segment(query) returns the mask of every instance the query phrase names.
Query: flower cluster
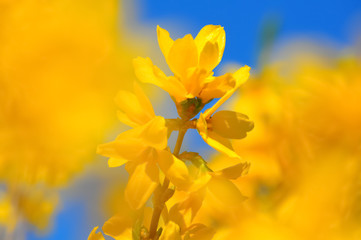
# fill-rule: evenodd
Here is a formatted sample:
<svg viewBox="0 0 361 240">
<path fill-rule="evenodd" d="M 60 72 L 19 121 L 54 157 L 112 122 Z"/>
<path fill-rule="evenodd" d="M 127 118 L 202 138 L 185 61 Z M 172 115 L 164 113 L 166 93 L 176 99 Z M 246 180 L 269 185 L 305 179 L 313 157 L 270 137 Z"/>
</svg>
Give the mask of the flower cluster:
<svg viewBox="0 0 361 240">
<path fill-rule="evenodd" d="M 212 239 L 215 229 L 197 221 L 196 217 L 205 198 L 211 198 L 220 204 L 237 206 L 245 198 L 232 181 L 248 171 L 249 164 L 242 161 L 240 157 L 233 149 L 231 139 L 243 139 L 252 128 L 253 124 L 246 115 L 232 111 L 216 111 L 249 77 L 249 66 L 244 66 L 234 73 L 230 73 L 220 76 L 214 76 L 213 70 L 219 63 L 222 57 L 225 45 L 225 32 L 221 26 L 207 25 L 199 33 L 195 39 L 190 35 L 174 41 L 167 31 L 157 27 L 158 43 L 174 76 L 167 76 L 148 58 L 135 58 L 134 63 L 135 74 L 141 82 L 153 84 L 168 92 L 177 107 L 179 118 L 169 119 L 156 115 L 150 102 L 139 85 L 135 83 L 133 92 L 120 91 L 115 100 L 119 108 L 118 114 L 119 120 L 133 128 L 118 135 L 114 141 L 98 146 L 97 153 L 109 157 L 108 164 L 110 168 L 124 165 L 129 174 L 129 179 L 125 191 L 125 198 L 134 213 L 131 217 L 124 214 L 113 216 L 103 227 L 104 233 L 117 239 Z M 180 151 L 184 136 L 189 129 L 196 129 L 205 142 L 233 160 L 234 164 L 216 171 L 211 169 L 198 152 Z M 172 153 L 168 146 L 168 138 L 173 131 L 178 131 L 178 138 Z M 102 233 L 97 233 L 95 227 L 88 239 L 104 239 Z M 208 102 L 216 98 L 220 98 L 213 106 L 201 112 Z M 153 205 L 150 209 L 146 204 L 153 194 Z M 199 113 L 199 119 L 195 118 Z"/>
</svg>

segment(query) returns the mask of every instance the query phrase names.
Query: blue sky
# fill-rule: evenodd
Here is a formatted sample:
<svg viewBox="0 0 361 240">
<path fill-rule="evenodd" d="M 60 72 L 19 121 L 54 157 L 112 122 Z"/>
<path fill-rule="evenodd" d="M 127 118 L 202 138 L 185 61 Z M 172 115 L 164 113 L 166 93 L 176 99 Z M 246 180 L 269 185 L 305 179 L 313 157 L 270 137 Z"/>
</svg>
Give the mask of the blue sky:
<svg viewBox="0 0 361 240">
<path fill-rule="evenodd" d="M 254 67 L 256 63 L 259 50 L 259 38 L 261 26 L 271 17 L 277 16 L 281 25 L 279 39 L 300 35 L 319 36 L 327 38 L 341 45 L 350 45 L 352 39 L 351 32 L 357 28 L 361 29 L 360 13 L 361 15 L 361 1 L 355 0 L 278 0 L 230 1 L 226 0 L 222 1 L 208 0 L 176 0 L 163 1 L 135 0 L 136 6 L 141 6 L 138 11 L 137 21 L 141 24 L 146 24 L 154 27 L 158 24 L 167 29 L 172 30 L 175 24 L 185 26 L 185 32 L 180 33 L 180 35 L 172 34 L 178 37 L 190 32 L 194 36 L 204 25 L 211 24 L 221 25 L 225 27 L 227 37 L 227 41 L 224 60 L 246 63 Z"/>
</svg>

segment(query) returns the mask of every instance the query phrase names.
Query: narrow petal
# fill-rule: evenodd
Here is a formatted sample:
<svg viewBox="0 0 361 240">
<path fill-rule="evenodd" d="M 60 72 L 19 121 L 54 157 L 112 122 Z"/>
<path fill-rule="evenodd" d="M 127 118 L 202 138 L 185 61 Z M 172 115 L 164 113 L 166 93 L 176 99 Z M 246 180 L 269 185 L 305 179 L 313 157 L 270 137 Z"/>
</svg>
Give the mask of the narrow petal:
<svg viewBox="0 0 361 240">
<path fill-rule="evenodd" d="M 148 121 L 153 118 L 155 117 L 155 115 L 153 107 L 149 99 L 144 92 L 140 86 L 135 81 L 134 83 L 134 92 L 139 102 L 142 107 L 143 112 L 144 110 L 145 116 L 149 119 L 147 119 Z"/>
<path fill-rule="evenodd" d="M 135 120 L 129 118 L 129 116 L 125 113 L 119 110 L 118 109 L 117 114 L 118 120 L 124 124 L 129 126 L 133 128 L 140 126 L 140 124 L 134 121 Z"/>
<path fill-rule="evenodd" d="M 226 100 L 227 100 L 231 97 L 236 90 L 245 82 L 246 82 L 249 77 L 250 66 L 245 66 L 237 70 L 233 75 L 233 77 L 236 81 L 236 83 L 234 87 L 228 91 L 226 93 L 221 99 L 214 104 L 211 108 L 206 110 L 204 114 L 204 116 L 207 120 Z"/>
<path fill-rule="evenodd" d="M 200 54 L 199 62 L 199 66 L 207 71 L 211 71 L 217 66 L 219 62 L 218 59 L 219 51 L 218 42 L 214 43 L 207 41 L 203 49 Z"/>
<path fill-rule="evenodd" d="M 157 186 L 159 182 L 159 171 L 157 167 L 154 163 L 145 162 L 137 165 L 134 170 L 129 179 L 127 186 L 125 190 L 125 196 L 128 202 L 133 209 L 138 209 L 142 207 L 146 202 L 149 198 Z"/>
<path fill-rule="evenodd" d="M 198 55 L 197 48 L 195 44 L 194 40 L 190 34 L 187 34 L 184 38 L 176 40 L 172 46 L 168 54 L 167 61 L 168 64 L 173 73 L 178 76 L 185 79 L 187 76 L 187 69 L 198 66 Z"/>
<path fill-rule="evenodd" d="M 155 115 L 153 108 L 149 100 L 141 89 L 138 84 L 134 83 L 134 93 L 127 91 L 119 91 L 115 99 L 116 104 L 117 104 L 120 111 L 118 111 L 118 116 L 119 120 L 128 125 L 132 127 L 142 125 L 146 123 L 152 119 Z"/>
<path fill-rule="evenodd" d="M 167 178 L 177 187 L 184 190 L 188 188 L 190 186 L 189 173 L 187 167 L 184 162 L 180 160 L 168 151 L 164 150 L 158 152 L 158 163 L 160 168 Z"/>
<path fill-rule="evenodd" d="M 96 233 L 96 232 L 98 228 L 98 226 L 94 228 L 88 237 L 88 240 L 105 240 L 105 239 L 101 232 Z"/>
<path fill-rule="evenodd" d="M 112 157 L 108 159 L 108 167 L 118 167 L 123 165 L 129 160 L 122 158 L 116 158 Z"/>
<path fill-rule="evenodd" d="M 218 25 L 208 25 L 204 27 L 203 27 L 198 34 L 195 39 L 195 42 L 200 55 L 208 41 L 209 42 L 213 43 L 217 43 L 218 47 L 218 57 L 216 66 L 221 60 L 223 55 L 223 54 L 225 46 L 225 33 L 224 28 Z"/>
<path fill-rule="evenodd" d="M 208 135 L 206 140 L 202 137 L 209 145 L 218 151 L 225 154 L 230 157 L 233 158 L 240 158 L 240 157 L 233 149 L 233 147 L 229 139 L 225 138 L 222 137 L 218 135 L 211 131 L 210 132 L 209 130 Z"/>
<path fill-rule="evenodd" d="M 153 65 L 152 61 L 148 58 L 143 58 L 139 57 L 135 59 L 134 58 L 133 63 L 134 67 L 136 76 L 141 82 L 146 83 L 154 84 L 162 89 L 167 92 L 178 101 L 184 100 L 187 92 L 184 86 L 177 78 L 173 77 L 168 77 L 157 67 Z"/>
<path fill-rule="evenodd" d="M 205 86 L 200 95 L 200 99 L 201 98 L 203 102 L 207 102 L 212 99 L 215 98 L 219 98 L 223 97 L 226 92 L 234 88 L 236 83 L 236 81 L 232 75 L 232 74 L 227 73 L 227 74 L 217 77 L 212 77 L 212 80 Z"/>
<path fill-rule="evenodd" d="M 167 58 L 169 51 L 172 46 L 174 42 L 173 39 L 171 39 L 168 31 L 158 26 L 157 27 L 157 31 L 158 43 L 161 50 L 164 56 Z"/>
<path fill-rule="evenodd" d="M 229 167 L 216 172 L 210 174 L 228 179 L 238 179 L 239 177 L 248 173 L 250 167 L 250 163 L 246 162 L 243 162 Z"/>
<path fill-rule="evenodd" d="M 108 164 L 111 166 L 119 166 L 126 162 L 126 161 L 130 161 L 138 159 L 141 154 L 147 147 L 141 140 L 142 139 L 136 139 L 132 138 L 134 139 L 118 139 L 114 141 L 107 143 L 99 145 L 97 149 L 97 153 L 104 156 L 109 157 L 113 160 Z"/>
</svg>

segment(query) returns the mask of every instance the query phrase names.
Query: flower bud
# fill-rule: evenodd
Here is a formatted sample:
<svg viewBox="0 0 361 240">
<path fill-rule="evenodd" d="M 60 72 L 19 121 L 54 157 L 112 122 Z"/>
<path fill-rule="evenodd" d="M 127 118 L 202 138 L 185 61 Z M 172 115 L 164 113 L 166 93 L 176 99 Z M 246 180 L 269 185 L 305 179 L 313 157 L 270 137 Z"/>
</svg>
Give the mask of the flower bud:
<svg viewBox="0 0 361 240">
<path fill-rule="evenodd" d="M 237 112 L 229 111 L 218 111 L 208 120 L 209 128 L 212 131 L 223 137 L 233 139 L 241 139 L 247 136 L 247 132 L 251 131 L 254 127 L 254 123 L 249 120 L 248 116 Z"/>
</svg>

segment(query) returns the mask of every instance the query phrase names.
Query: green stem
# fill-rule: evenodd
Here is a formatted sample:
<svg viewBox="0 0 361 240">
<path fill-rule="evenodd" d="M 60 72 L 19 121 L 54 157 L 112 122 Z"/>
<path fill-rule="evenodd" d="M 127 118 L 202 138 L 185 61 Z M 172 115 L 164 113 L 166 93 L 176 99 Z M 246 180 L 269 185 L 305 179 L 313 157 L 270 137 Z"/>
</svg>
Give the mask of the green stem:
<svg viewBox="0 0 361 240">
<path fill-rule="evenodd" d="M 170 183 L 169 179 L 165 176 L 163 184 L 161 188 L 160 192 L 158 192 L 159 196 L 154 196 L 154 207 L 149 233 L 149 239 L 154 239 L 156 234 L 161 213 L 163 210 L 165 203 L 163 195 L 164 195 L 168 188 Z M 179 131 L 176 144 L 173 153 L 176 157 L 177 156 L 179 155 L 180 151 L 187 128 L 185 130 L 181 128 Z"/>
</svg>

